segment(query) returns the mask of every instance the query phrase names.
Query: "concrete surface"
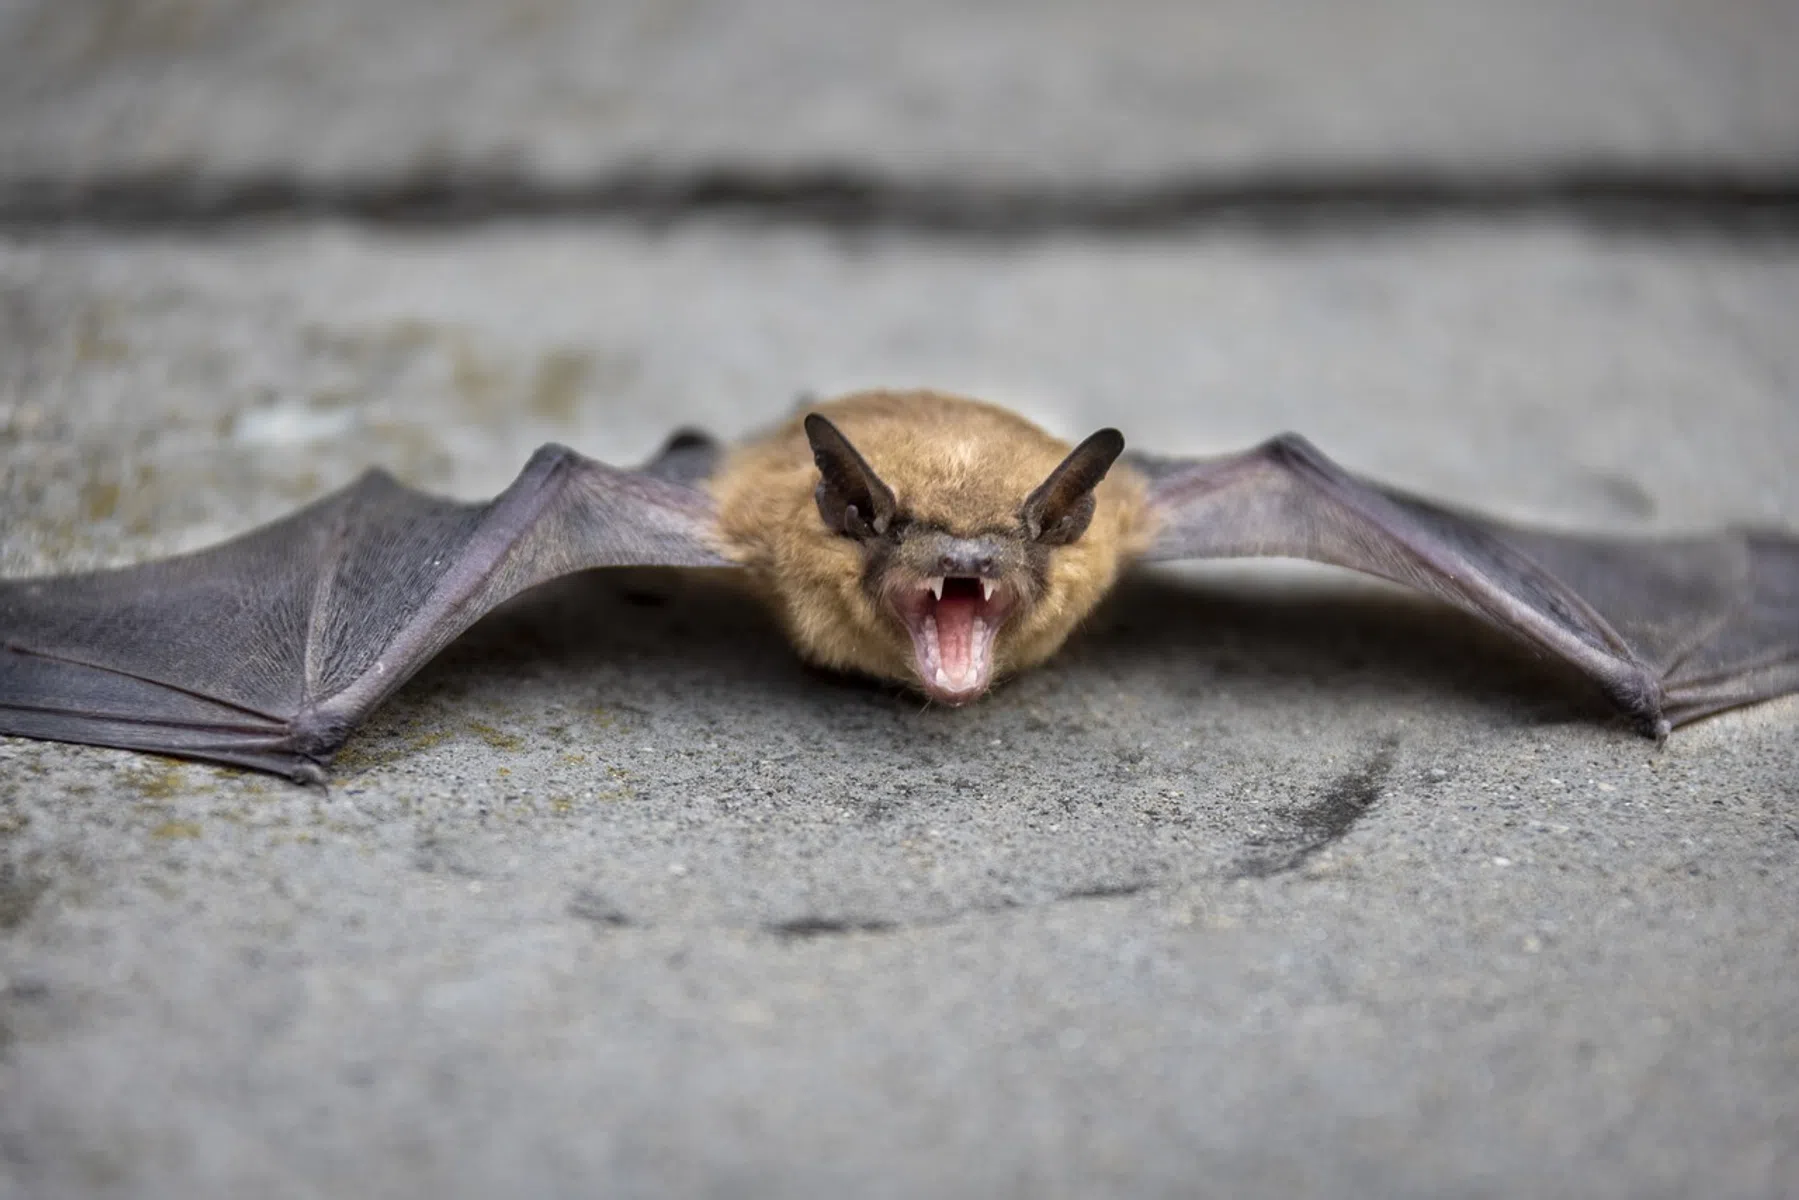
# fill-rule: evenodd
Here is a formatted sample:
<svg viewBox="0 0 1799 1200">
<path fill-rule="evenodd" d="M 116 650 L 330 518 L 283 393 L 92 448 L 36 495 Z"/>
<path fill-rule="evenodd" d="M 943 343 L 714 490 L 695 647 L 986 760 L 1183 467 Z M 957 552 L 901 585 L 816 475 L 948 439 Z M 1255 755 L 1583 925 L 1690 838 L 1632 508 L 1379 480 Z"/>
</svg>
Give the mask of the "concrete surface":
<svg viewBox="0 0 1799 1200">
<path fill-rule="evenodd" d="M 1234 178 L 1265 170 L 1532 174 L 1620 165 L 1783 173 L 1799 165 L 1799 77 L 1791 68 L 1799 8 L 1782 0 L 1517 0 L 1503 5 L 1474 0 L 1118 0 L 1098 6 L 1076 0 L 839 4 L 810 0 L 587 3 L 580 0 L 146 0 L 9 0 L 0 14 L 0 182 L 144 174 L 215 180 L 267 175 L 323 182 L 482 172 L 554 185 L 630 171 L 741 168 L 754 174 L 829 166 L 906 180 L 1124 184 L 1191 173 Z"/>
<path fill-rule="evenodd" d="M 1799 410 L 1790 314 L 1799 298 L 1799 253 L 1781 245 L 1672 244 L 1590 237 L 1556 227 L 1447 228 L 1375 238 L 1060 240 L 996 247 L 898 237 L 822 238 L 709 224 L 660 235 L 599 225 L 499 225 L 478 233 L 391 236 L 332 225 L 203 238 L 12 237 L 0 259 L 3 424 L 9 433 L 9 556 L 40 537 L 46 549 L 104 559 L 214 540 L 384 464 L 417 485 L 474 498 L 498 491 L 539 443 L 559 439 L 612 462 L 641 461 L 680 423 L 736 438 L 784 416 L 800 393 L 926 384 L 988 395 L 1071 437 L 1115 421 L 1139 449 L 1212 454 L 1294 428 L 1358 470 L 1523 519 L 1590 527 L 1670 529 L 1799 518 Z"/>
<path fill-rule="evenodd" d="M 660 572 L 598 573 L 557 583 L 486 620 L 390 702 L 343 753 L 330 791 L 140 755 L 0 739 L 0 1195 L 25 1197 L 778 1195 L 1785 1196 L 1799 1193 L 1799 700 L 1785 699 L 1643 742 L 1547 667 L 1452 615 L 1342 575 L 1264 564 L 1169 571 L 1129 583 L 1060 660 L 959 713 L 804 668 L 728 579 Z M 271 518 L 379 463 L 417 484 L 468 497 L 494 492 L 545 439 L 628 463 L 681 423 L 735 435 L 779 417 L 800 391 L 919 382 L 989 394 L 1072 436 L 1114 422 L 1142 449 L 1213 452 L 1292 427 L 1359 471 L 1520 519 L 1622 531 L 1750 522 L 1799 530 L 1799 246 L 1774 238 L 1661 240 L 1515 220 L 1367 232 L 992 242 L 738 226 L 502 222 L 437 233 L 311 221 L 164 237 L 52 228 L 0 238 L 0 574 L 75 568 L 194 547 Z M 298 178 L 474 162 L 503 148 L 521 172 L 603 172 L 647 144 L 672 164 L 785 164 L 841 151 L 879 170 L 1050 174 L 1400 160 L 1552 171 L 1602 149 L 1658 163 L 1779 163 L 1790 6 L 1533 6 L 1463 61 L 1442 54 L 1473 8 L 1401 5 L 1309 20 L 1136 5 L 1098 32 L 1077 10 L 920 19 L 904 42 L 888 16 L 777 9 L 760 25 L 723 8 L 451 8 L 168 2 L 134 7 L 13 4 L 1 137 L 7 172 L 276 171 Z M 1181 122 L 1210 69 L 1183 69 L 1166 29 L 1216 15 L 1247 105 L 1215 128 Z M 653 32 L 612 47 L 629 101 L 595 134 L 581 51 L 634 20 Z M 817 23 L 911 46 L 871 77 Z M 838 96 L 842 126 L 758 119 Z M 1315 69 L 1321 46 L 1385 65 L 1340 77 Z M 433 66 L 471 44 L 490 59 L 478 80 Z M 699 78 L 742 106 L 659 93 Z M 911 88 L 964 119 L 909 117 Z M 1347 104 L 1377 87 L 1419 102 Z M 994 86 L 1043 120 L 982 101 Z M 990 56 L 1020 73 L 949 69 Z"/>
<path fill-rule="evenodd" d="M 1683 730 L 1662 751 L 1621 730 L 1558 679 L 1457 619 L 1342 579 L 1273 571 L 1138 582 L 1060 662 L 959 713 L 804 669 L 748 602 L 719 580 L 652 574 L 572 579 L 485 624 L 391 703 L 347 750 L 331 792 L 107 751 L 5 742 L 7 1060 L 0 1143 L 19 1194 L 646 1194 L 656 1192 L 1163 1193 L 1209 1178 L 1235 1194 L 1778 1194 L 1793 1177 L 1799 1012 L 1791 976 L 1799 879 L 1793 700 Z M 893 377 L 987 386 L 1073 433 L 1113 419 L 1147 446 L 1213 449 L 1294 425 L 1359 467 L 1502 511 L 1628 529 L 1747 519 L 1797 526 L 1793 257 L 1615 244 L 1546 229 L 1292 247 L 1203 240 L 1135 249 L 1074 243 L 982 254 L 697 230 L 657 240 L 573 228 L 398 240 L 331 228 L 217 241 L 40 239 L 7 248 L 7 571 L 107 561 L 209 541 L 385 460 L 421 483 L 476 495 L 504 483 L 531 444 L 552 436 L 628 461 L 680 422 L 737 430 L 778 416 L 791 389 Z"/>
</svg>

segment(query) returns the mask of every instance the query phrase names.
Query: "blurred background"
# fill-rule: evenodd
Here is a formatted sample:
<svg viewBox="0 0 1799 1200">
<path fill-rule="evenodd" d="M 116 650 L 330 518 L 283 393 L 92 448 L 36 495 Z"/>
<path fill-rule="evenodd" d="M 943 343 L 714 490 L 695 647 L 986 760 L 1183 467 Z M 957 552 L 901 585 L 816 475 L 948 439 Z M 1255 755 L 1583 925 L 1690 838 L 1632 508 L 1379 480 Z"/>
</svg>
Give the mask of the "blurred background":
<svg viewBox="0 0 1799 1200">
<path fill-rule="evenodd" d="M 1259 569 L 1240 586 L 1136 583 L 1060 661 L 959 714 L 799 667 L 767 620 L 722 587 L 588 577 L 484 625 L 392 700 L 342 757 L 330 793 L 113 752 L 0 739 L 0 1195 L 1166 1195 L 1591 1196 L 1792 1195 L 1799 1081 L 1793 700 L 1702 723 L 1656 749 L 1580 707 L 1520 653 L 1438 610 L 1335 590 L 1297 598 Z M 74 569 L 200 546 L 281 515 L 375 466 L 446 494 L 491 496 L 545 440 L 631 464 L 683 424 L 734 437 L 783 417 L 799 395 L 873 385 L 957 388 L 1014 405 L 1069 438 L 1110 423 L 1153 453 L 1224 452 L 1293 428 L 1352 469 L 1469 507 L 1550 525 L 1640 532 L 1799 521 L 1799 8 L 1793 0 L 762 0 L 0 0 L 0 575 Z"/>
<path fill-rule="evenodd" d="M 535 443 L 556 437 L 615 460 L 643 456 L 676 420 L 736 435 L 778 416 L 796 394 L 875 384 L 957 387 L 1020 405 L 1068 435 L 1107 419 L 1162 448 L 1216 449 L 1296 427 L 1365 469 L 1538 517 L 1635 522 L 1674 496 L 1687 514 L 1773 519 L 1799 505 L 1786 463 L 1799 434 L 1787 325 L 1799 207 L 1799 7 L 1781 0 L 1526 0 L 1254 0 L 876 4 L 533 0 L 13 0 L 0 8 L 0 226 L 6 227 L 7 427 L 33 441 L 31 512 L 110 517 L 43 459 L 85 455 L 78 471 L 142 532 L 279 507 L 384 462 L 420 483 L 475 494 L 497 487 Z M 133 480 L 154 461 L 173 494 Z M 209 482 L 235 498 L 221 509 L 202 498 Z M 1719 478 L 1723 458 L 1752 489 Z"/>
</svg>

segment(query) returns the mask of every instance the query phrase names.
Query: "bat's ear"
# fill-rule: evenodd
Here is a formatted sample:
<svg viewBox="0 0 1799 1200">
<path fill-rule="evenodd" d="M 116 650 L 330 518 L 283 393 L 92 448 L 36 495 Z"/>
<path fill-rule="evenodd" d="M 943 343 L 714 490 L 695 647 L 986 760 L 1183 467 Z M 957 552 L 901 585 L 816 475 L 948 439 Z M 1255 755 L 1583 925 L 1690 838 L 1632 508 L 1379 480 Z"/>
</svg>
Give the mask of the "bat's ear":
<svg viewBox="0 0 1799 1200">
<path fill-rule="evenodd" d="M 825 417 L 813 412 L 805 418 L 804 428 L 822 477 L 814 492 L 821 518 L 831 530 L 864 540 L 885 533 L 891 526 L 897 510 L 896 497 L 842 433 Z"/>
<path fill-rule="evenodd" d="M 1094 433 L 1077 446 L 1026 499 L 1020 514 L 1028 536 L 1037 541 L 1049 544 L 1068 544 L 1078 539 L 1091 521 L 1095 505 L 1093 492 L 1124 448 L 1124 439 L 1116 429 L 1107 428 Z"/>
</svg>

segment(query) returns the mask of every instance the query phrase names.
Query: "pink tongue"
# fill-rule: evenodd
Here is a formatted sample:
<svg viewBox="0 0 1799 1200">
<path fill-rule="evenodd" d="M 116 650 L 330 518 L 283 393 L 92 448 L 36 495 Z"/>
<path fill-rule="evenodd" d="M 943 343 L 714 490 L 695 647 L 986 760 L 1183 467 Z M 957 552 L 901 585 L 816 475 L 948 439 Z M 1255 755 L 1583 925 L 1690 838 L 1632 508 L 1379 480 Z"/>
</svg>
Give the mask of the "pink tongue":
<svg viewBox="0 0 1799 1200">
<path fill-rule="evenodd" d="M 934 615 L 937 622 L 939 658 L 940 665 L 951 680 L 960 684 L 968 670 L 973 651 L 973 625 L 977 604 L 973 598 L 947 595 L 936 604 Z"/>
</svg>

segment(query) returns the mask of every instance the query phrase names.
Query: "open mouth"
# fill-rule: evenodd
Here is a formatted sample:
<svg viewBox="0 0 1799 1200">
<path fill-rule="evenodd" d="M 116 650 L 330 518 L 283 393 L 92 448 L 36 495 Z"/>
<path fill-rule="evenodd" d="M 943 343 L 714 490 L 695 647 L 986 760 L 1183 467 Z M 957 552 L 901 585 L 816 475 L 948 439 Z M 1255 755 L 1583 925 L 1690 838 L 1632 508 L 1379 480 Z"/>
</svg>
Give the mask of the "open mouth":
<svg viewBox="0 0 1799 1200">
<path fill-rule="evenodd" d="M 916 665 L 922 688 L 931 698 L 953 706 L 968 703 L 986 691 L 991 684 L 994 640 L 1013 604 L 1005 585 L 976 576 L 937 576 L 897 596 L 895 606 L 913 641 Z"/>
</svg>

